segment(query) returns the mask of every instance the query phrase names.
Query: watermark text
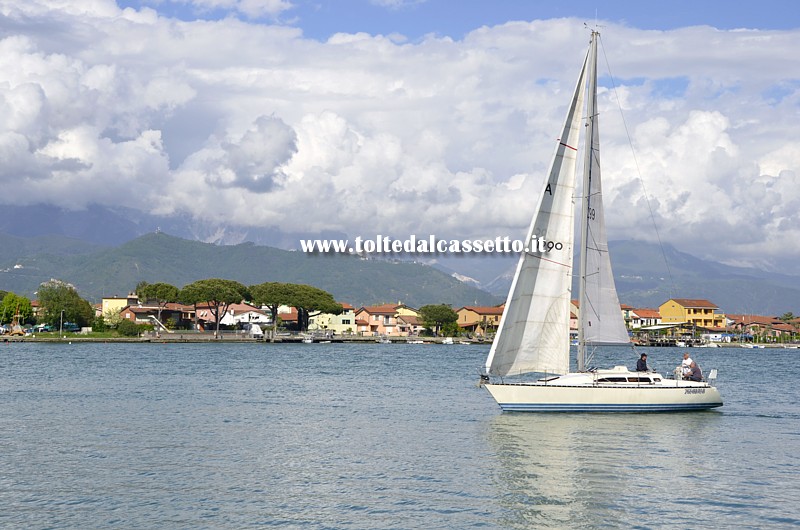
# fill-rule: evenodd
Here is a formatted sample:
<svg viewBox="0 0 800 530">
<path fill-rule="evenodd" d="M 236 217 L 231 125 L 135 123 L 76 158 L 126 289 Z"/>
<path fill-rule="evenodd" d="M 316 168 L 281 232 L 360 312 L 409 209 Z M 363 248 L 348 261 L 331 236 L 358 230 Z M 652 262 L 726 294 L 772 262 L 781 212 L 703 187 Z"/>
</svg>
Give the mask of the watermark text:
<svg viewBox="0 0 800 530">
<path fill-rule="evenodd" d="M 522 252 L 543 253 L 564 250 L 564 245 L 560 242 L 547 240 L 542 237 L 532 236 L 530 241 L 509 238 L 508 236 L 491 239 L 440 239 L 433 235 L 419 238 L 413 234 L 405 239 L 395 239 L 388 236 L 377 235 L 373 238 L 357 237 L 353 240 L 330 239 L 300 240 L 301 250 L 306 253 L 330 253 L 363 255 L 368 254 L 434 254 L 441 253 L 462 254 L 479 253 L 518 254 Z"/>
</svg>

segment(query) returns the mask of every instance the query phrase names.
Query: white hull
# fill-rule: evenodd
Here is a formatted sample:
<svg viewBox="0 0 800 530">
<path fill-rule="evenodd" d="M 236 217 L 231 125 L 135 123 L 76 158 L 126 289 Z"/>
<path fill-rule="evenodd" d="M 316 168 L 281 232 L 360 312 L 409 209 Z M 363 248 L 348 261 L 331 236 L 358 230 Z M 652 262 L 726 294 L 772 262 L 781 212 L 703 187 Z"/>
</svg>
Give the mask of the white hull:
<svg viewBox="0 0 800 530">
<path fill-rule="evenodd" d="M 659 374 L 631 372 L 616 369 L 594 372 L 574 373 L 530 383 L 484 384 L 503 411 L 544 412 L 657 412 L 702 410 L 723 406 L 722 400 L 717 388 L 705 382 L 686 381 L 662 378 Z M 603 382 L 612 379 L 619 380 L 624 378 L 633 382 Z M 636 382 L 640 378 L 649 382 Z"/>
</svg>

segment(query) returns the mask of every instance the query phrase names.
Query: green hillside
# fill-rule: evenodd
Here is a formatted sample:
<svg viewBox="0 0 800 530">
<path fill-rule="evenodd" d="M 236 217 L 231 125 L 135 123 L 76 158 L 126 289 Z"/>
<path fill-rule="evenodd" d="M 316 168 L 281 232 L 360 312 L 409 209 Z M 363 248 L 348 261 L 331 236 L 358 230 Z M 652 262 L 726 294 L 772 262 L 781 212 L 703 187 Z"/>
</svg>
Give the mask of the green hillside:
<svg viewBox="0 0 800 530">
<path fill-rule="evenodd" d="M 442 302 L 456 306 L 501 303 L 507 293 L 510 275 L 498 282 L 496 296 L 459 281 L 433 267 L 411 263 L 361 259 L 353 256 L 313 255 L 246 243 L 233 246 L 221 246 L 177 238 L 161 233 L 151 233 L 117 247 L 102 247 L 78 240 L 55 236 L 20 238 L 0 234 L 0 289 L 32 297 L 42 281 L 57 278 L 74 284 L 85 298 L 95 302 L 104 296 L 123 296 L 141 280 L 151 282 L 164 281 L 180 287 L 198 279 L 217 277 L 233 279 L 248 285 L 270 281 L 307 283 L 329 291 L 338 299 L 357 305 L 401 301 L 413 306 Z M 656 307 L 671 297 L 708 298 L 727 313 L 770 314 L 797 313 L 800 306 L 800 277 L 730 266 L 700 259 L 668 246 L 664 247 L 672 283 L 659 245 L 637 241 L 617 241 L 610 244 L 612 260 L 620 301 L 638 307 Z"/>
<path fill-rule="evenodd" d="M 27 238 L 13 236 L 0 232 L 0 268 L 12 267 L 16 264 L 15 260 L 42 253 L 47 253 L 57 255 L 70 255 L 85 254 L 99 251 L 104 247 L 81 240 L 55 235 L 31 237 Z"/>
<path fill-rule="evenodd" d="M 412 306 L 419 306 L 431 303 L 444 303 L 456 306 L 477 304 L 490 305 L 503 301 L 489 293 L 463 283 L 431 267 L 412 263 L 362 259 L 354 256 L 312 255 L 246 243 L 233 246 L 220 246 L 177 238 L 161 233 L 151 233 L 119 246 L 76 255 L 41 247 L 26 257 L 16 251 L 13 257 L 0 249 L 0 288 L 31 297 L 42 281 L 56 278 L 72 283 L 84 298 L 95 301 L 104 296 L 123 296 L 141 281 L 170 283 L 180 287 L 198 279 L 217 277 L 236 280 L 246 285 L 272 281 L 310 284 L 331 292 L 338 300 L 357 305 L 401 301 Z"/>
</svg>

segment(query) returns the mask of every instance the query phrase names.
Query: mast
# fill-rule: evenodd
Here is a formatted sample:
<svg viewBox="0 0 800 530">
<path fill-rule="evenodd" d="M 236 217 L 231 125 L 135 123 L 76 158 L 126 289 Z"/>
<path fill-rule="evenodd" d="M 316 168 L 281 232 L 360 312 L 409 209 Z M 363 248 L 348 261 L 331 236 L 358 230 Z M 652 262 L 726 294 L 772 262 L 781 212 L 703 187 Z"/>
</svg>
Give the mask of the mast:
<svg viewBox="0 0 800 530">
<path fill-rule="evenodd" d="M 579 343 L 577 365 L 579 371 L 586 371 L 587 346 L 629 344 L 630 340 L 621 312 L 610 259 L 602 194 L 600 155 L 599 120 L 597 104 L 597 60 L 599 33 L 593 30 L 590 46 L 587 76 L 587 110 L 585 126 L 584 171 L 582 198 L 581 235 L 579 284 Z"/>
<path fill-rule="evenodd" d="M 591 206 L 592 161 L 595 155 L 595 140 L 597 132 L 595 130 L 596 106 L 597 102 L 596 93 L 597 71 L 597 39 L 600 33 L 592 29 L 588 61 L 587 92 L 587 111 L 585 129 L 584 168 L 582 193 L 580 254 L 579 269 L 579 309 L 577 369 L 579 373 L 585 371 L 586 349 L 585 327 L 589 313 L 586 286 L 589 228 L 590 215 L 595 213 Z"/>
</svg>

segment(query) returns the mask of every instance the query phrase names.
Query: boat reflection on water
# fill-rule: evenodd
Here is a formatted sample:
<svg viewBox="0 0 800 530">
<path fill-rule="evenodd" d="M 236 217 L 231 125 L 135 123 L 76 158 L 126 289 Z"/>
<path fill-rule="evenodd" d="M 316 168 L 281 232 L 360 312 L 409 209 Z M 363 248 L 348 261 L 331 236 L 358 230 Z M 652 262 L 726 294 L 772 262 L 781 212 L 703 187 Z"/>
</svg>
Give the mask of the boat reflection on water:
<svg viewBox="0 0 800 530">
<path fill-rule="evenodd" d="M 666 415 L 628 414 L 501 414 L 494 418 L 488 430 L 489 441 L 499 461 L 496 483 L 499 502 L 507 514 L 501 525 L 506 528 L 568 528 L 606 526 L 619 527 L 648 525 L 648 521 L 660 520 L 688 528 L 707 518 L 709 513 L 703 513 L 703 494 L 698 494 L 698 476 L 712 474 L 715 462 L 699 462 L 693 451 L 699 440 L 706 440 L 721 419 L 720 413 L 678 413 Z M 719 454 L 719 465 L 723 464 L 725 455 Z"/>
</svg>

